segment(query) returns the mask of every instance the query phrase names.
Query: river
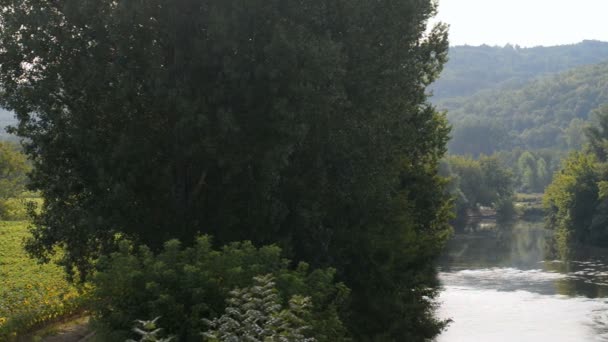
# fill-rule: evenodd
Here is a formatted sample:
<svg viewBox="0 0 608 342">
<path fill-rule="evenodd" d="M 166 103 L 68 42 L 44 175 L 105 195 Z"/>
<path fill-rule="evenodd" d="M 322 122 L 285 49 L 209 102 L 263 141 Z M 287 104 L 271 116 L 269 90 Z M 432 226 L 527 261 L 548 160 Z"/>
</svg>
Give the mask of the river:
<svg viewBox="0 0 608 342">
<path fill-rule="evenodd" d="M 501 341 L 539 341 L 562 342 L 608 341 L 608 272 L 607 251 L 593 251 L 594 256 L 581 257 L 567 262 L 546 258 L 546 245 L 550 238 L 550 232 L 543 229 L 542 222 L 534 223 L 519 222 L 501 227 L 490 221 L 470 226 L 455 235 L 449 243 L 440 263 L 439 276 L 444 290 L 439 297 L 440 306 L 438 312 L 440 317 L 453 320 L 446 331 L 437 338 L 437 342 L 484 341 L 494 342 Z"/>
</svg>

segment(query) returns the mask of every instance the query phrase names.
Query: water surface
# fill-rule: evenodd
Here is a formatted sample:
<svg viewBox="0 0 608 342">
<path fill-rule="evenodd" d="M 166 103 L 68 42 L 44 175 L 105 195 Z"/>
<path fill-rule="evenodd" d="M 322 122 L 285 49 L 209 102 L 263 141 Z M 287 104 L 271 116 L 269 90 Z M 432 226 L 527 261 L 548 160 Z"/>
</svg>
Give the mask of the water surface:
<svg viewBox="0 0 608 342">
<path fill-rule="evenodd" d="M 478 341 L 549 341 L 553 342 L 572 341 L 608 341 L 608 272 L 607 251 L 593 250 L 593 255 L 565 262 L 546 257 L 546 246 L 550 239 L 550 233 L 542 228 L 542 222 L 536 223 L 519 222 L 509 225 L 498 226 L 492 222 L 483 222 L 468 227 L 463 231 L 458 232 L 450 242 L 440 265 L 440 278 L 444 289 L 438 300 L 442 303 L 438 314 L 443 318 L 449 318 L 454 321 L 436 341 L 443 342 Z"/>
</svg>

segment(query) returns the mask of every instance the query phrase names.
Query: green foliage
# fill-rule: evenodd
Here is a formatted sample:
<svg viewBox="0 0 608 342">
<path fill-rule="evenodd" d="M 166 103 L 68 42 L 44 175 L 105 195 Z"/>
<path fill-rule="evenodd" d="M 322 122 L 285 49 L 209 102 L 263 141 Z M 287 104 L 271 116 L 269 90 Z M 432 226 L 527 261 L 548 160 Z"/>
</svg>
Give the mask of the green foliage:
<svg viewBox="0 0 608 342">
<path fill-rule="evenodd" d="M 469 154 L 477 157 L 483 154 L 488 155 L 492 154 L 496 151 L 510 149 L 514 144 L 514 139 L 505 127 L 501 126 L 491 119 L 480 120 L 476 118 L 471 120 L 466 119 L 457 123 L 456 128 L 452 133 L 452 139 L 450 140 L 449 147 L 450 152 L 454 154 L 467 155 Z"/>
<path fill-rule="evenodd" d="M 26 180 L 27 182 L 26 173 L 29 169 L 25 156 L 19 152 L 17 146 L 6 142 L 0 142 L 0 200 L 6 200 L 12 197 L 15 197 L 25 190 Z"/>
<path fill-rule="evenodd" d="M 547 189 L 544 198 L 544 205 L 547 213 L 546 218 L 547 228 L 555 230 L 555 241 L 557 250 L 562 257 L 567 257 L 572 244 L 581 244 L 590 243 L 588 230 L 593 219 L 598 202 L 599 191 L 598 184 L 600 180 L 597 165 L 597 160 L 595 156 L 576 152 L 564 161 L 563 169 L 554 177 L 553 181 Z"/>
<path fill-rule="evenodd" d="M 458 46 L 450 48 L 449 60 L 439 80 L 433 85 L 434 97 L 440 100 L 463 96 L 469 96 L 481 91 L 493 88 L 516 87 L 538 76 L 565 71 L 574 67 L 602 62 L 608 58 L 608 43 L 604 42 L 587 40 L 577 44 L 548 47 L 536 47 L 526 48 L 510 45 L 502 47 L 484 45 L 480 46 Z"/>
<path fill-rule="evenodd" d="M 10 341 L 18 337 L 33 327 L 77 312 L 83 304 L 80 291 L 66 281 L 61 268 L 54 265 L 40 265 L 28 257 L 22 247 L 23 240 L 30 235 L 27 230 L 27 222 L 0 222 L 0 341 Z"/>
<path fill-rule="evenodd" d="M 561 256 L 568 256 L 571 245 L 585 245 L 608 246 L 608 203 L 607 192 L 608 170 L 607 157 L 608 125 L 608 107 L 604 106 L 594 112 L 599 125 L 587 128 L 586 132 L 589 143 L 586 147 L 584 152 L 573 153 L 564 163 L 562 170 L 554 177 L 553 181 L 546 191 L 544 204 L 547 212 L 547 227 L 556 230 L 555 240 L 556 248 Z"/>
<path fill-rule="evenodd" d="M 512 171 L 514 175 L 515 189 L 521 193 L 542 193 L 546 187 L 551 181 L 554 173 L 560 169 L 561 165 L 561 159 L 568 155 L 561 151 L 553 149 L 527 150 L 517 149 L 510 151 L 501 151 L 495 154 L 502 164 L 511 166 Z"/>
<path fill-rule="evenodd" d="M 305 261 L 316 267 L 335 266 L 338 279 L 352 288 L 352 300 L 344 320 L 357 340 L 421 340 L 433 338 L 445 324 L 435 319 L 433 301 L 439 288 L 434 263 L 450 231 L 447 221 L 450 214 L 444 179 L 437 176 L 438 163 L 445 152 L 449 129 L 446 119 L 427 100 L 427 86 L 436 79 L 447 56 L 447 27 L 441 24 L 427 31 L 427 22 L 436 12 L 435 0 L 322 0 L 318 1 L 280 0 L 177 0 L 151 0 L 143 2 L 18 0 L 6 2 L 0 14 L 0 85 L 0 105 L 15 112 L 20 122 L 13 131 L 24 139 L 26 151 L 35 165 L 30 186 L 45 198 L 40 212 L 34 216 L 33 238 L 26 243 L 29 253 L 45 261 L 58 245 L 64 246 L 63 266 L 83 279 L 93 272 L 94 260 L 116 249 L 116 236 L 125 236 L 160 250 L 164 241 L 175 237 L 191 245 L 197 232 L 213 235 L 218 245 L 248 239 L 259 245 L 277 243 L 294 261 Z M 160 312 L 161 303 L 170 296 L 151 306 Z M 139 313 L 127 317 L 156 317 Z M 172 310 L 182 312 L 180 307 L 166 304 Z"/>
<path fill-rule="evenodd" d="M 254 277 L 254 285 L 244 289 L 236 289 L 230 292 L 229 304 L 222 316 L 206 323 L 212 328 L 203 334 L 209 341 L 225 342 L 234 341 L 288 342 L 316 342 L 315 338 L 306 337 L 311 327 L 307 325 L 311 317 L 310 309 L 311 305 L 310 298 L 295 295 L 289 299 L 288 308 L 283 308 L 271 275 Z"/>
<path fill-rule="evenodd" d="M 567 149 L 572 150 L 580 150 L 586 142 L 586 138 L 584 132 L 586 125 L 585 120 L 578 118 L 573 118 L 568 126 L 564 131 L 564 138 L 566 142 Z"/>
<path fill-rule="evenodd" d="M 18 197 L 25 191 L 27 180 L 26 174 L 30 168 L 26 160 L 25 155 L 20 152 L 17 145 L 0 141 L 0 218 L 5 220 L 24 219 L 24 209 L 25 205 L 19 201 Z"/>
<path fill-rule="evenodd" d="M 290 269 L 288 261 L 281 258 L 279 247 L 269 246 L 258 249 L 248 242 L 232 243 L 219 250 L 213 250 L 209 237 L 199 237 L 194 247 L 184 248 L 175 240 L 167 242 L 163 251 L 155 257 L 147 247 L 140 247 L 135 252 L 128 242 L 121 242 L 120 250 L 100 260 L 101 271 L 94 276 L 95 289 L 93 294 L 95 315 L 108 340 L 124 340 L 128 334 L 133 321 L 139 317 L 163 317 L 163 327 L 169 335 L 174 335 L 181 341 L 200 341 L 200 332 L 207 329 L 202 319 L 210 320 L 224 313 L 231 290 L 238 288 L 250 288 L 253 277 L 262 274 L 272 274 L 278 293 L 277 299 L 281 305 L 286 304 L 295 295 L 310 297 L 312 303 L 311 316 L 307 321 L 317 341 L 340 341 L 345 339 L 346 331 L 337 313 L 343 308 L 348 291 L 345 286 L 334 282 L 335 270 L 327 269 L 310 271 L 307 264 L 302 263 L 295 269 Z"/>
<path fill-rule="evenodd" d="M 608 101 L 608 80 L 605 76 L 608 71 L 608 63 L 604 62 L 598 64 L 579 67 L 559 74 L 541 77 L 514 88 L 490 88 L 471 96 L 437 102 L 438 108 L 448 110 L 448 117 L 454 128 L 453 135 L 454 139 L 450 143 L 450 152 L 461 154 L 476 154 L 480 148 L 487 154 L 500 150 L 508 150 L 514 147 L 518 147 L 529 150 L 548 148 L 564 150 L 580 146 L 583 142 L 584 121 L 588 119 L 591 111 Z M 492 136 L 484 136 L 480 133 L 468 136 L 472 122 L 479 122 L 479 132 L 485 129 L 491 135 L 497 134 L 496 139 Z M 481 148 L 475 144 L 485 144 Z"/>
<path fill-rule="evenodd" d="M 160 316 L 148 321 L 136 320 L 137 326 L 133 328 L 133 332 L 140 335 L 139 341 L 129 339 L 127 342 L 169 342 L 173 341 L 173 337 L 163 338 L 159 336 L 163 330 L 161 328 L 157 328 L 157 322 L 160 318 Z"/>
<path fill-rule="evenodd" d="M 604 105 L 592 112 L 596 124 L 586 127 L 585 134 L 589 143 L 588 146 L 588 150 L 596 156 L 600 162 L 604 162 L 608 161 L 608 105 Z"/>
<path fill-rule="evenodd" d="M 552 176 L 551 175 L 548 170 L 547 164 L 543 158 L 542 157 L 537 161 L 536 176 L 536 183 L 535 183 L 537 191 L 542 192 L 544 191 L 545 186 L 549 184 Z"/>
<path fill-rule="evenodd" d="M 482 156 L 477 160 L 470 157 L 454 156 L 449 156 L 446 159 L 453 174 L 452 179 L 456 181 L 457 191 L 452 193 L 461 194 L 463 196 L 456 196 L 456 205 L 457 215 L 461 216 L 465 214 L 467 210 L 477 211 L 481 206 L 493 207 L 499 211 L 504 218 L 514 213 L 513 208 L 512 197 L 514 193 L 514 185 L 513 174 L 500 161 L 497 156 Z"/>
</svg>

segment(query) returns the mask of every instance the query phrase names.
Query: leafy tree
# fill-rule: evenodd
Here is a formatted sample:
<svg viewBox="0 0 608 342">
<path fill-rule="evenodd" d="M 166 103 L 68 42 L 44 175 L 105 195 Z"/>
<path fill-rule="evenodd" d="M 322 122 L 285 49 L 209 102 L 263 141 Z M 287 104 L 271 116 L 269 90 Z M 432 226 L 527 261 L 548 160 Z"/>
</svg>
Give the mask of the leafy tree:
<svg viewBox="0 0 608 342">
<path fill-rule="evenodd" d="M 488 155 L 492 154 L 496 151 L 509 149 L 513 142 L 513 140 L 506 129 L 488 120 L 467 120 L 458 123 L 455 127 L 449 145 L 450 153 L 463 155 L 470 154 L 476 157 L 482 154 Z"/>
<path fill-rule="evenodd" d="M 512 172 L 503 165 L 497 156 L 482 156 L 477 160 L 470 157 L 450 156 L 446 159 L 449 166 L 450 178 L 452 181 L 452 186 L 458 187 L 450 191 L 456 198 L 456 203 L 457 215 L 465 215 L 467 210 L 477 211 L 479 206 L 484 206 L 493 207 L 502 211 L 504 217 L 510 216 L 514 212 L 508 209 L 512 207 L 512 198 L 514 191 L 514 182 Z"/>
<path fill-rule="evenodd" d="M 526 151 L 521 154 L 518 160 L 517 166 L 520 176 L 520 181 L 522 185 L 524 191 L 532 191 L 535 189 L 538 182 L 537 169 L 537 164 L 534 156 L 530 152 Z"/>
<path fill-rule="evenodd" d="M 437 176 L 438 163 L 444 153 L 449 129 L 444 116 L 428 104 L 426 87 L 437 77 L 447 56 L 447 28 L 441 24 L 427 31 L 427 20 L 436 13 L 434 0 L 243 1 L 153 0 L 142 2 L 6 0 L 0 15 L 0 84 L 0 105 L 16 112 L 20 122 L 13 131 L 25 139 L 25 147 L 34 164 L 31 187 L 45 198 L 41 213 L 34 216 L 33 238 L 27 244 L 29 252 L 45 261 L 58 245 L 64 247 L 63 266 L 85 278 L 93 270 L 91 261 L 115 249 L 115 236 L 127 236 L 147 244 L 157 252 L 168 238 L 178 238 L 188 243 L 198 231 L 214 235 L 218 244 L 247 239 L 260 244 L 277 243 L 296 261 L 305 260 L 316 266 L 335 265 L 340 279 L 353 289 L 347 323 L 355 338 L 362 340 L 420 340 L 434 337 L 444 325 L 433 317 L 433 300 L 439 288 L 433 264 L 448 234 L 449 207 L 444 178 Z"/>
<path fill-rule="evenodd" d="M 571 120 L 571 121 L 568 127 L 564 131 L 564 136 L 568 149 L 575 150 L 580 150 L 585 143 L 585 133 L 584 135 L 585 121 L 580 118 L 575 118 Z"/>
<path fill-rule="evenodd" d="M 510 151 L 499 151 L 495 155 L 503 165 L 512 166 L 512 170 L 514 178 L 514 188 L 519 192 L 543 192 L 545 188 L 551 181 L 554 173 L 561 168 L 561 159 L 567 157 L 566 152 L 555 149 L 521 150 L 521 148 L 517 148 Z"/>
<path fill-rule="evenodd" d="M 485 191 L 489 194 L 482 198 L 483 203 L 494 203 L 499 199 L 508 199 L 513 195 L 514 191 L 513 187 L 514 185 L 512 172 L 503 165 L 496 156 L 483 156 L 479 161 L 480 166 L 483 177 L 483 183 L 486 189 Z"/>
<path fill-rule="evenodd" d="M 608 161 L 608 105 L 605 105 L 592 112 L 597 122 L 596 124 L 585 128 L 585 134 L 589 143 L 589 151 L 597 157 L 599 161 L 604 162 Z"/>
<path fill-rule="evenodd" d="M 555 231 L 555 245 L 560 256 L 567 258 L 570 254 L 570 246 L 589 243 L 588 236 L 588 230 L 593 218 L 599 195 L 598 183 L 600 180 L 596 163 L 597 159 L 593 155 L 575 152 L 569 158 L 565 160 L 563 169 L 554 177 L 553 181 L 546 190 L 544 198 L 544 205 L 547 213 L 546 218 L 546 226 Z"/>
<path fill-rule="evenodd" d="M 538 159 L 537 164 L 537 168 L 536 172 L 537 176 L 537 189 L 535 190 L 542 192 L 544 191 L 545 186 L 549 184 L 551 179 L 551 175 L 548 170 L 547 168 L 547 164 L 543 158 L 542 157 Z"/>
<path fill-rule="evenodd" d="M 608 107 L 604 106 L 594 112 L 598 125 L 589 126 L 586 130 L 588 144 L 583 152 L 572 153 L 565 161 L 562 169 L 554 178 L 545 193 L 545 206 L 547 213 L 547 227 L 556 230 L 555 243 L 557 251 L 562 257 L 568 257 L 572 251 L 571 246 L 587 245 L 608 246 L 608 198 L 606 197 L 608 176 L 607 150 L 608 144 Z"/>
</svg>

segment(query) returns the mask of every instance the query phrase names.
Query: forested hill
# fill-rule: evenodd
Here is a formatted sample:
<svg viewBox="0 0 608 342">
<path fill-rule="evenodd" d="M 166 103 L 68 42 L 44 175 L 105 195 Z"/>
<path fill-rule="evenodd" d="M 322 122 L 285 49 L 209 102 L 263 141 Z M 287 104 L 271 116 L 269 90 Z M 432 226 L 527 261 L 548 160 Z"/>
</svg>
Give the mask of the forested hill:
<svg viewBox="0 0 608 342">
<path fill-rule="evenodd" d="M 549 148 L 578 148 L 581 143 L 581 128 L 592 110 L 608 102 L 608 61 L 598 64 L 580 67 L 555 75 L 540 77 L 521 87 L 493 89 L 480 92 L 472 96 L 445 100 L 438 102 L 439 109 L 448 109 L 448 117 L 453 126 L 452 138 L 450 149 L 452 153 L 476 155 L 480 153 L 488 154 L 498 150 L 504 150 L 519 146 L 526 149 Z"/>
<path fill-rule="evenodd" d="M 520 85 L 538 76 L 561 72 L 579 66 L 599 63 L 608 59 L 608 43 L 588 40 L 577 44 L 548 47 L 520 48 L 516 46 L 494 47 L 485 45 L 476 47 L 472 46 L 466 46 L 450 47 L 449 60 L 445 66 L 441 77 L 432 88 L 435 102 L 451 97 L 467 96 L 486 89 Z"/>
<path fill-rule="evenodd" d="M 13 112 L 10 112 L 0 108 L 0 140 L 14 140 L 17 138 L 16 137 L 8 134 L 5 130 L 7 126 L 12 125 L 16 123 L 16 119 Z"/>
</svg>

